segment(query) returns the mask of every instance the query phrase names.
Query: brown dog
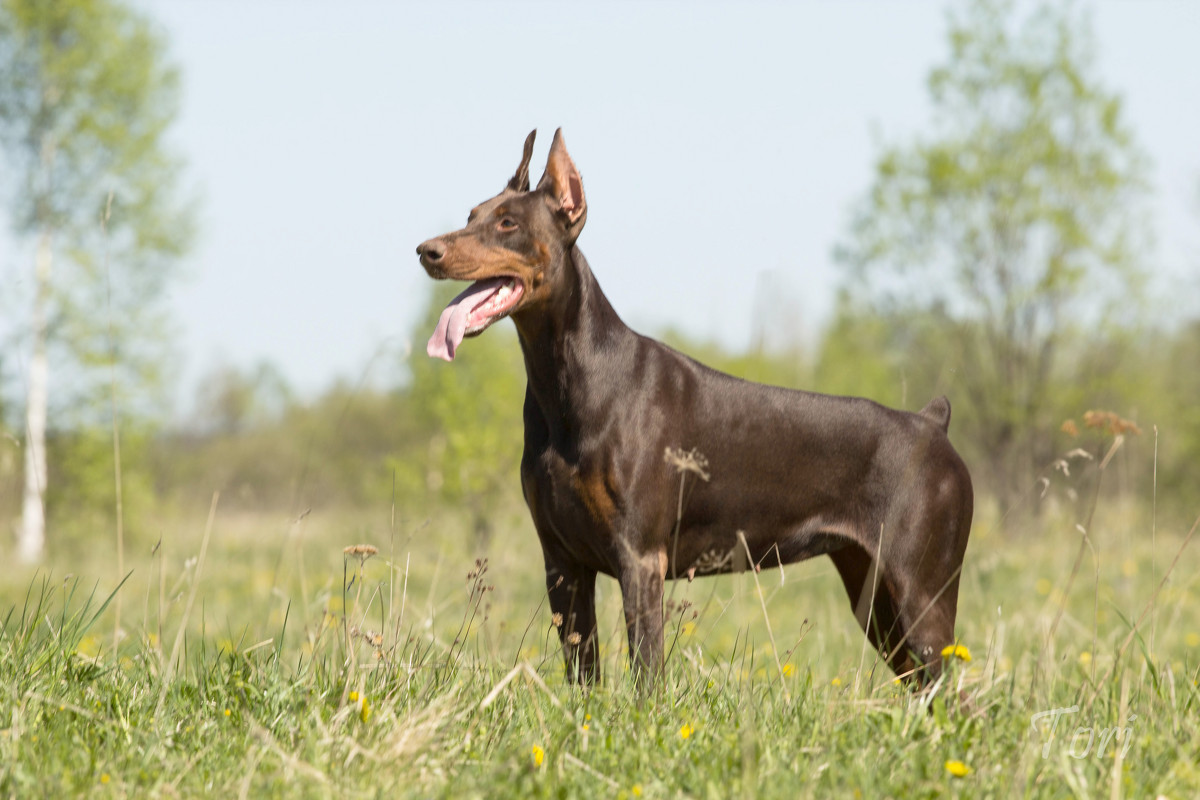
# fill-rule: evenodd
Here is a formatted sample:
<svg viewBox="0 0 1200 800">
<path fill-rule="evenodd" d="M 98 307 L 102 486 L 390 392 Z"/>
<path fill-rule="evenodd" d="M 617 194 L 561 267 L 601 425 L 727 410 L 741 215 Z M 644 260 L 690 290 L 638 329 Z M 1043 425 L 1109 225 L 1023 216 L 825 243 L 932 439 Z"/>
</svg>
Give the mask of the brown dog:
<svg viewBox="0 0 1200 800">
<path fill-rule="evenodd" d="M 575 243 L 588 216 L 581 178 L 557 131 L 543 177 L 531 192 L 528 173 L 535 133 L 528 136 L 519 168 L 502 193 L 472 209 L 466 228 L 426 241 L 417 248 L 422 265 L 433 278 L 475 282 L 444 310 L 427 352 L 450 361 L 461 342 L 508 315 L 515 321 L 528 374 L 521 484 L 543 548 L 550 607 L 565 620 L 560 629 L 570 679 L 592 681 L 598 677 L 594 586 L 597 572 L 615 577 L 621 586 L 632 661 L 643 678 L 653 678 L 661 669 L 663 654 L 662 600 L 665 579 L 795 562 L 823 554 L 832 557 L 867 636 L 897 673 L 924 681 L 941 674 L 941 649 L 953 643 L 959 576 L 974 511 L 970 473 L 946 437 L 951 406 L 940 396 L 917 413 L 889 409 L 866 399 L 838 397 L 755 384 L 713 370 L 627 327 L 612 308 Z M 694 485 L 679 517 L 679 463 L 684 453 Z"/>
</svg>

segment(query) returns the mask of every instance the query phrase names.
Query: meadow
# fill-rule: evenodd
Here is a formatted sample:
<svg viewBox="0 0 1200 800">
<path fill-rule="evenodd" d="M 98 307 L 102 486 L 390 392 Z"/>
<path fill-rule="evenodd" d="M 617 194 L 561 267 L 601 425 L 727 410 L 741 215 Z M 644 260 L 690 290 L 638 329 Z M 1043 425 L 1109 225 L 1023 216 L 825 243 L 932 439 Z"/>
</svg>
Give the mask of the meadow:
<svg viewBox="0 0 1200 800">
<path fill-rule="evenodd" d="M 1086 537 L 1073 509 L 1050 510 L 1017 526 L 985 505 L 978 511 L 962 582 L 958 626 L 962 648 L 948 656 L 946 680 L 925 694 L 900 685 L 864 642 L 832 564 L 824 558 L 779 570 L 677 582 L 667 588 L 668 656 L 665 680 L 644 698 L 630 681 L 616 582 L 599 582 L 604 682 L 589 692 L 566 684 L 533 528 L 516 502 L 497 510 L 493 540 L 479 546 L 461 515 L 449 508 L 316 511 L 293 518 L 222 510 L 219 498 L 158 520 L 158 538 L 132 537 L 119 563 L 108 531 L 58 556 L 75 574 L 50 564 L 33 573 L 8 568 L 0 581 L 0 796 L 443 797 L 1190 797 L 1199 793 L 1200 548 L 1190 547 L 1188 525 L 1154 519 L 1143 505 L 1100 497 Z"/>
</svg>

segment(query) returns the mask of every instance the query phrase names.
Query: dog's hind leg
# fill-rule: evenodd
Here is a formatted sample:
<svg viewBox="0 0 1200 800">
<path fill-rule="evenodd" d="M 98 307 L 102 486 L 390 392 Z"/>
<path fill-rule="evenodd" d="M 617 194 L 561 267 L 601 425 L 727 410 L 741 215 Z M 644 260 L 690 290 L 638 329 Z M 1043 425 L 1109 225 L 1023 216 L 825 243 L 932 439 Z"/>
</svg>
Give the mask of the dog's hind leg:
<svg viewBox="0 0 1200 800">
<path fill-rule="evenodd" d="M 841 577 L 857 619 L 871 643 L 897 674 L 911 677 L 912 665 L 907 653 L 899 649 L 903 635 L 897 603 L 885 574 L 876 571 L 874 559 L 856 544 L 850 544 L 829 554 Z"/>
</svg>

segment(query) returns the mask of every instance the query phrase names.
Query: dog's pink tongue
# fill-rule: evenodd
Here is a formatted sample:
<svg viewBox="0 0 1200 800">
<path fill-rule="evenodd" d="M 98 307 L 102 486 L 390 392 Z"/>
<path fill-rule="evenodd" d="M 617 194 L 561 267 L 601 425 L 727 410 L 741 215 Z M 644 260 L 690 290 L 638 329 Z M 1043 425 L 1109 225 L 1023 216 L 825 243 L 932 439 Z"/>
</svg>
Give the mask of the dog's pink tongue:
<svg viewBox="0 0 1200 800">
<path fill-rule="evenodd" d="M 503 282 L 504 278 L 494 278 L 475 282 L 451 301 L 443 311 L 434 332 L 427 344 L 427 354 L 431 357 L 440 358 L 448 362 L 452 361 L 468 326 L 468 319 L 471 313 L 486 297 L 499 289 Z"/>
</svg>

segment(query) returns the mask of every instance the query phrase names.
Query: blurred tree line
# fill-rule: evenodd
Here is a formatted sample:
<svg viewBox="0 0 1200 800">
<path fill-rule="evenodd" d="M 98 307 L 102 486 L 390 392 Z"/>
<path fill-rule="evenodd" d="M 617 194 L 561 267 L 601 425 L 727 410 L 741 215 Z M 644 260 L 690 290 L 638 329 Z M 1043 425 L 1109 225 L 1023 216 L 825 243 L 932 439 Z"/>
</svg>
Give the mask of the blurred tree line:
<svg viewBox="0 0 1200 800">
<path fill-rule="evenodd" d="M 515 334 L 504 325 L 464 344 L 453 365 L 428 359 L 418 347 L 407 358 L 409 377 L 400 387 L 384 388 L 339 382 L 313 400 L 297 399 L 273 370 L 260 366 L 239 370 L 226 365 L 213 370 L 199 395 L 195 416 L 185 430 L 132 433 L 125 439 L 127 498 L 134 524 L 151 521 L 151 511 L 203 505 L 214 490 L 222 490 L 222 507 L 295 516 L 309 508 L 353 508 L 386 514 L 394 501 L 401 517 L 424 519 L 439 507 L 460 514 L 482 544 L 489 540 L 498 521 L 509 520 L 522 503 L 518 474 L 523 432 L 521 412 L 525 375 Z M 1073 337 L 1042 398 L 1044 424 L 1027 426 L 1037 442 L 1009 502 L 1034 510 L 1045 501 L 1037 478 L 1056 475 L 1052 462 L 1079 446 L 1101 456 L 1111 440 L 1084 428 L 1074 436 L 1061 427 L 1092 409 L 1112 409 L 1142 426 L 1143 436 L 1128 439 L 1105 492 L 1148 504 L 1154 491 L 1154 450 L 1157 443 L 1157 497 L 1160 519 L 1195 513 L 1195 464 L 1200 455 L 1200 373 L 1184 365 L 1200 364 L 1200 320 L 1166 328 L 1110 328 Z M 716 367 L 750 379 L 832 393 L 866 396 L 892 406 L 916 410 L 935 394 L 948 393 L 955 407 L 950 436 L 970 465 L 982 498 L 999 498 L 986 419 L 976 415 L 960 384 L 971 374 L 960 340 L 946 334 L 950 321 L 938 310 L 880 312 L 843 295 L 833 320 L 817 346 L 739 354 L 676 334 L 665 335 L 668 343 Z M 79 530 L 111 526 L 111 442 L 104 432 L 59 431 L 50 438 L 51 465 L 59 465 L 50 502 L 52 528 Z M 13 442 L 0 442 L 11 456 L 0 461 L 4 514 L 14 514 L 21 492 Z M 425 322 L 434 319 L 455 287 L 441 285 L 431 295 Z M 432 323 L 414 326 L 414 339 L 432 329 Z"/>
<path fill-rule="evenodd" d="M 950 436 L 969 463 L 979 496 L 1003 514 L 1078 500 L 1063 464 L 1077 481 L 1088 465 L 1056 461 L 1081 447 L 1096 457 L 1112 442 L 1111 434 L 1065 423 L 1093 409 L 1110 409 L 1140 425 L 1143 434 L 1127 440 L 1104 489 L 1147 503 L 1156 496 L 1161 516 L 1195 514 L 1195 465 L 1200 458 L 1200 319 L 1180 320 L 1160 312 L 1144 291 L 1150 271 L 1146 165 L 1119 97 L 1096 78 L 1094 41 L 1087 12 L 1074 5 L 1042 4 L 1025 13 L 1006 0 L 979 0 L 950 7 L 947 58 L 929 74 L 933 119 L 926 134 L 909 142 L 880 143 L 871 184 L 854 208 L 836 254 L 845 276 L 832 318 L 817 343 L 735 353 L 667 331 L 667 342 L 717 368 L 756 381 L 866 398 L 915 411 L 936 394 L 948 394 L 954 407 Z M 340 381 L 316 398 L 299 399 L 272 366 L 218 366 L 203 380 L 191 421 L 170 431 L 155 425 L 153 414 L 130 415 L 121 428 L 128 524 L 145 530 L 156 512 L 204 503 L 218 489 L 224 506 L 297 515 L 309 508 L 397 509 L 411 521 L 436 508 L 453 510 L 485 544 L 501 520 L 519 509 L 524 369 L 513 329 L 505 323 L 464 344 L 453 365 L 427 359 L 421 346 L 456 286 L 436 284 L 423 318 L 414 325 L 403 379 L 391 387 Z M 86 536 L 113 525 L 113 441 L 102 414 L 61 415 L 48 432 L 50 475 L 46 505 L 53 530 Z M 13 520 L 22 505 L 21 424 L 12 386 L 0 387 L 0 519 Z"/>
</svg>

